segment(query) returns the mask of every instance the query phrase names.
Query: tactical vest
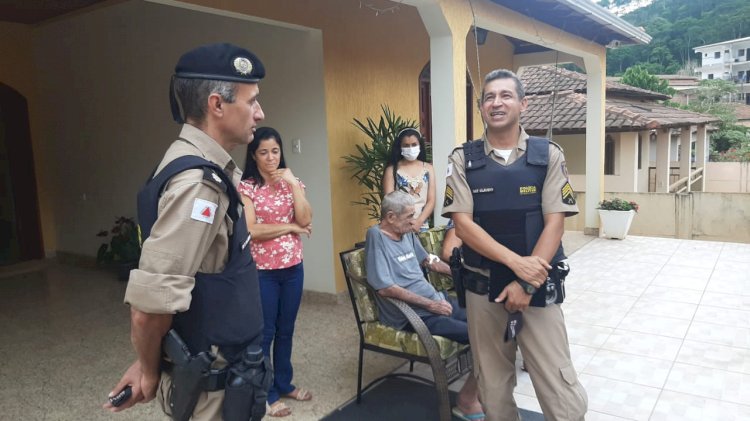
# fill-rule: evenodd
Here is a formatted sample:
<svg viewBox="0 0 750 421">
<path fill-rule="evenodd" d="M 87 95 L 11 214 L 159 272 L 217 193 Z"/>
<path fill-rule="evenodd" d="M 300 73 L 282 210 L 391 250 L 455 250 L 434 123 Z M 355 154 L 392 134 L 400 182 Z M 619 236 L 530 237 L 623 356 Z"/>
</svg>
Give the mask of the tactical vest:
<svg viewBox="0 0 750 421">
<path fill-rule="evenodd" d="M 263 319 L 262 315 L 257 270 L 248 247 L 249 239 L 244 213 L 241 209 L 241 199 L 232 181 L 217 164 L 196 156 L 183 156 L 167 164 L 156 176 L 149 179 L 138 195 L 138 216 L 143 242 L 147 239 L 158 216 L 158 202 L 165 185 L 173 176 L 186 170 L 203 168 L 204 178 L 219 186 L 230 198 L 227 213 L 233 222 L 233 231 L 229 239 L 229 257 L 224 270 L 219 273 L 196 273 L 189 310 L 175 315 L 172 326 L 188 346 L 193 355 L 210 349 L 210 345 L 218 345 L 225 357 L 230 361 L 250 344 L 260 344 L 262 337 Z M 216 215 L 215 218 L 221 218 L 225 215 Z"/>
<path fill-rule="evenodd" d="M 486 155 L 483 140 L 477 140 L 464 143 L 465 169 L 467 181 L 471 190 L 473 199 L 473 220 L 481 227 L 496 241 L 521 256 L 530 256 L 544 228 L 544 222 L 542 208 L 542 193 L 549 160 L 549 140 L 544 138 L 530 137 L 527 142 L 526 153 L 510 165 L 503 166 Z M 496 298 L 508 284 L 518 278 L 511 269 L 505 265 L 486 258 L 464 244 L 462 248 L 465 264 L 490 270 L 489 292 L 491 299 Z M 531 306 L 545 307 L 546 302 L 546 288 L 542 287 L 532 297 Z M 565 258 L 561 244 L 550 264 L 553 265 Z"/>
</svg>

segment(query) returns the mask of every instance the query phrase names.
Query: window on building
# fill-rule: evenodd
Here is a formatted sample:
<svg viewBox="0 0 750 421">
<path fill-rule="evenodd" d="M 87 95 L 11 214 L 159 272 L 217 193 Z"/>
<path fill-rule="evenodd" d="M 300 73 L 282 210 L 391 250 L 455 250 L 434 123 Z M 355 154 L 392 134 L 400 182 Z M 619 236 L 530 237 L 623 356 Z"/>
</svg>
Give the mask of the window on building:
<svg viewBox="0 0 750 421">
<path fill-rule="evenodd" d="M 714 79 L 714 75 L 712 74 L 708 74 L 708 79 Z"/>
<path fill-rule="evenodd" d="M 739 49 L 738 52 L 738 56 L 745 56 L 745 49 Z"/>
<path fill-rule="evenodd" d="M 613 138 L 608 134 L 605 139 L 605 149 L 604 172 L 605 175 L 615 175 L 615 142 Z"/>
<path fill-rule="evenodd" d="M 715 52 L 714 54 L 714 58 L 721 58 L 721 52 Z"/>
<path fill-rule="evenodd" d="M 704 53 L 704 57 L 707 57 L 709 55 L 706 53 Z"/>
</svg>

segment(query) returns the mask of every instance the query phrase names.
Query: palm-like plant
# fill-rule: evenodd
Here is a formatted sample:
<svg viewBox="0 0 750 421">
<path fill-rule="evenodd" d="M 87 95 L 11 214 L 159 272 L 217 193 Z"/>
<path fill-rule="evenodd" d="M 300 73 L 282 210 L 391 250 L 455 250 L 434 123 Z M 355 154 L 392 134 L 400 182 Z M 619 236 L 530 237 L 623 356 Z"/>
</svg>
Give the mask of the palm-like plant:
<svg viewBox="0 0 750 421">
<path fill-rule="evenodd" d="M 343 157 L 346 162 L 346 167 L 353 172 L 353 176 L 366 190 L 361 196 L 361 200 L 351 202 L 354 204 L 364 206 L 368 209 L 368 217 L 374 220 L 380 220 L 380 205 L 383 195 L 382 179 L 384 171 L 388 163 L 390 148 L 399 131 L 406 127 L 416 127 L 416 120 L 405 120 L 393 113 L 387 105 L 381 105 L 382 113 L 377 124 L 370 116 L 363 122 L 355 118 L 353 124 L 369 138 L 368 142 L 356 145 L 357 152 Z"/>
</svg>

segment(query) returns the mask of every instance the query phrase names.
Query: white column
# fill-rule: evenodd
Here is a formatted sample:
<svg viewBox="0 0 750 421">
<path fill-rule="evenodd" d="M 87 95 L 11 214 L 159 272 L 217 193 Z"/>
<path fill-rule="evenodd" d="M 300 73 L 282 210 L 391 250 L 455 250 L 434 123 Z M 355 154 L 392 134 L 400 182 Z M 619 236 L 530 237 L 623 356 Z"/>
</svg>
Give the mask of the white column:
<svg viewBox="0 0 750 421">
<path fill-rule="evenodd" d="M 447 224 L 447 219 L 441 217 L 445 186 L 444 178 L 447 168 L 448 156 L 456 145 L 466 141 L 466 90 L 465 86 L 466 58 L 466 36 L 471 25 L 471 15 L 457 12 L 461 5 L 445 0 L 432 3 L 424 3 L 417 7 L 430 38 L 431 99 L 432 109 L 432 132 L 433 164 L 437 180 L 436 185 L 435 225 Z"/>
<path fill-rule="evenodd" d="M 680 179 L 688 177 L 687 189 L 686 192 L 690 192 L 690 182 L 692 150 L 692 126 L 682 127 L 680 138 L 680 151 L 679 155 L 680 169 Z"/>
<path fill-rule="evenodd" d="M 641 163 L 641 167 L 638 173 L 638 192 L 649 192 L 649 178 L 650 156 L 650 131 L 647 130 L 639 132 L 640 140 L 640 149 L 639 151 Z"/>
<path fill-rule="evenodd" d="M 657 143 L 656 166 L 656 192 L 668 192 L 669 186 L 670 158 L 671 129 L 659 129 L 657 132 Z"/>
<path fill-rule="evenodd" d="M 596 207 L 603 197 L 604 183 L 604 146 L 605 130 L 604 126 L 605 116 L 605 81 L 606 55 L 596 57 L 583 57 L 586 64 L 587 82 L 586 148 L 586 188 L 585 203 L 578 206 L 585 206 L 585 217 L 584 234 L 589 235 L 599 236 L 599 219 Z"/>
<path fill-rule="evenodd" d="M 623 181 L 622 185 L 623 191 L 632 192 L 638 191 L 638 170 L 637 166 L 638 162 L 638 132 L 627 132 L 619 134 L 620 154 L 619 153 L 620 168 L 619 175 Z"/>
<path fill-rule="evenodd" d="M 703 167 L 703 176 L 694 187 L 696 191 L 705 191 L 706 173 L 707 168 L 706 164 L 708 161 L 708 152 L 709 138 L 706 125 L 698 125 L 697 127 L 695 160 L 696 170 Z"/>
</svg>

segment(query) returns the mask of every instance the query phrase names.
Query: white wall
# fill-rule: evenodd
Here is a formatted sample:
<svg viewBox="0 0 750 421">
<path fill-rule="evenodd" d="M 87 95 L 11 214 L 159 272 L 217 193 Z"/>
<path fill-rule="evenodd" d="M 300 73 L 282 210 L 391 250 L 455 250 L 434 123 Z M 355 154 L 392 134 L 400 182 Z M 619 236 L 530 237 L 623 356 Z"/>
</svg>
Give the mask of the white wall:
<svg viewBox="0 0 750 421">
<path fill-rule="evenodd" d="M 55 167 L 49 174 L 55 174 L 53 199 L 58 230 L 58 250 L 94 256 L 99 243 L 95 235 L 99 229 L 108 228 L 117 215 L 135 215 L 136 192 L 178 133 L 179 126 L 172 122 L 167 94 L 169 80 L 179 55 L 201 44 L 227 41 L 246 47 L 256 53 L 264 62 L 268 76 L 260 84 L 262 105 L 267 116 L 266 123 L 277 128 L 288 143 L 285 147 L 287 162 L 308 187 L 307 192 L 314 210 L 314 236 L 305 242 L 306 289 L 334 292 L 330 190 L 324 96 L 321 33 L 316 30 L 284 27 L 202 13 L 156 4 L 131 1 L 43 25 L 36 30 L 34 44 L 44 143 L 41 151 Z M 302 155 L 291 154 L 291 139 L 302 138 Z M 235 150 L 233 155 L 240 166 L 244 164 L 244 150 Z"/>
</svg>

